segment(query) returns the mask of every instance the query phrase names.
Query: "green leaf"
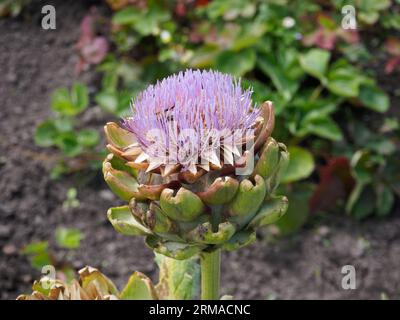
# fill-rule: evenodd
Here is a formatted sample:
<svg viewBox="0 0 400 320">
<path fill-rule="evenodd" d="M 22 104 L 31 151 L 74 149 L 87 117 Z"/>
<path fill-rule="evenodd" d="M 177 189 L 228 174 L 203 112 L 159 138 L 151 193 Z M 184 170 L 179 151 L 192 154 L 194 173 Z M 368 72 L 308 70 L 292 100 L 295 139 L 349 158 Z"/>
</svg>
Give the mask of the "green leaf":
<svg viewBox="0 0 400 320">
<path fill-rule="evenodd" d="M 155 34 L 160 28 L 160 24 L 170 20 L 170 16 L 169 12 L 155 2 L 149 2 L 149 7 L 146 13 L 141 15 L 139 19 L 134 26 L 135 30 L 141 35 L 146 36 L 151 34 Z"/>
<path fill-rule="evenodd" d="M 276 103 L 276 99 L 270 99 L 273 94 L 273 93 L 270 88 L 263 83 L 257 80 L 254 80 L 242 79 L 242 84 L 243 88 L 248 89 L 252 89 L 253 91 L 252 100 L 257 103 L 260 104 L 268 100 L 274 101 L 274 104 Z M 276 106 L 274 105 L 275 109 L 275 114 L 277 114 Z"/>
<path fill-rule="evenodd" d="M 312 49 L 305 54 L 300 55 L 299 61 L 301 66 L 305 72 L 319 79 L 323 83 L 325 82 L 325 78 L 330 58 L 330 52 L 325 50 L 319 49 Z"/>
<path fill-rule="evenodd" d="M 359 93 L 359 98 L 363 105 L 368 108 L 377 112 L 385 113 L 389 109 L 390 103 L 388 95 L 378 87 L 374 85 L 361 85 Z"/>
<path fill-rule="evenodd" d="M 370 152 L 363 150 L 357 150 L 353 155 L 351 160 L 352 174 L 356 179 L 359 183 L 364 185 L 368 184 L 372 181 L 373 177 L 373 161 L 371 160 L 371 156 Z"/>
<path fill-rule="evenodd" d="M 376 191 L 377 197 L 376 208 L 378 217 L 379 216 L 384 216 L 388 215 L 393 207 L 395 201 L 395 197 L 393 193 L 390 188 L 382 184 L 379 184 Z"/>
<path fill-rule="evenodd" d="M 360 85 L 366 79 L 359 74 L 357 70 L 353 68 L 349 65 L 339 64 L 338 62 L 338 66 L 331 69 L 328 74 L 328 81 L 326 85 L 329 90 L 335 94 L 348 98 L 357 97 L 359 93 L 359 89 Z"/>
<path fill-rule="evenodd" d="M 55 90 L 52 94 L 51 99 L 51 109 L 55 111 L 65 115 L 69 115 L 73 114 L 74 107 L 73 107 L 68 90 L 65 88 L 60 88 Z"/>
<path fill-rule="evenodd" d="M 360 9 L 364 11 L 380 11 L 389 8 L 391 4 L 392 4 L 390 0 L 382 0 L 378 1 L 374 0 L 365 0 L 361 1 L 357 1 L 359 2 L 357 3 Z"/>
<path fill-rule="evenodd" d="M 59 228 L 56 230 L 55 237 L 56 241 L 59 246 L 63 248 L 70 249 L 74 249 L 79 248 L 81 240 L 85 237 L 84 236 L 78 229 L 63 228 Z"/>
<path fill-rule="evenodd" d="M 114 92 L 101 92 L 96 95 L 95 100 L 99 105 L 102 109 L 113 114 L 117 113 L 118 107 L 118 97 L 116 93 Z"/>
<path fill-rule="evenodd" d="M 73 130 L 73 119 L 69 117 L 58 117 L 52 120 L 56 128 L 59 132 L 68 132 Z"/>
<path fill-rule="evenodd" d="M 52 261 L 50 256 L 48 252 L 41 252 L 31 257 L 31 264 L 35 269 L 40 270 L 45 266 L 48 265 L 52 265 Z"/>
<path fill-rule="evenodd" d="M 281 181 L 283 183 L 289 183 L 303 179 L 307 178 L 314 170 L 314 160 L 312 155 L 310 152 L 303 148 L 295 146 L 292 146 L 287 149 L 290 155 L 290 159 L 289 164 L 285 172 Z"/>
<path fill-rule="evenodd" d="M 43 266 L 47 265 L 52 264 L 52 261 L 50 256 L 48 252 L 48 241 L 41 241 L 37 242 L 33 242 L 27 245 L 22 251 L 23 254 L 31 256 L 30 257 L 30 262 L 32 266 L 36 269 L 41 270 Z"/>
<path fill-rule="evenodd" d="M 355 186 L 350 195 L 346 205 L 346 212 L 350 214 L 356 218 L 356 219 L 361 220 L 367 217 L 373 213 L 375 206 L 375 202 L 376 198 L 374 193 L 371 187 L 361 182 L 357 182 L 356 186 Z"/>
<path fill-rule="evenodd" d="M 257 64 L 263 73 L 269 77 L 276 88 L 282 94 L 286 101 L 289 101 L 297 90 L 299 86 L 298 80 L 297 82 L 289 78 L 283 68 L 279 66 L 276 60 L 272 55 L 264 54 L 260 54 L 257 60 Z"/>
<path fill-rule="evenodd" d="M 366 145 L 366 147 L 376 152 L 381 155 L 390 155 L 397 151 L 396 143 L 383 136 L 376 136 L 375 138 L 371 138 L 371 139 Z"/>
<path fill-rule="evenodd" d="M 189 65 L 194 68 L 208 68 L 212 66 L 215 60 L 219 53 L 219 49 L 217 46 L 205 45 L 194 51 L 193 55 L 189 62 Z"/>
<path fill-rule="evenodd" d="M 115 13 L 112 19 L 112 22 L 116 24 L 125 25 L 131 25 L 136 23 L 140 17 L 142 13 L 139 9 L 132 6 L 128 7 Z"/>
<path fill-rule="evenodd" d="M 320 118 L 316 118 L 309 121 L 305 124 L 306 130 L 311 133 L 321 137 L 335 141 L 339 141 L 343 139 L 343 136 L 340 127 L 329 117 L 322 117 Z"/>
<path fill-rule="evenodd" d="M 232 41 L 232 45 L 231 49 L 235 51 L 242 50 L 242 49 L 255 46 L 267 29 L 265 24 L 261 22 L 256 22 L 249 24 L 243 24 L 242 29 L 237 37 Z"/>
<path fill-rule="evenodd" d="M 71 90 L 71 100 L 74 106 L 75 110 L 75 115 L 78 114 L 87 108 L 89 100 L 88 92 L 87 88 L 84 84 L 78 83 L 74 83 Z"/>
<path fill-rule="evenodd" d="M 40 241 L 36 242 L 33 242 L 25 246 L 22 251 L 23 254 L 34 254 L 41 253 L 47 251 L 48 247 L 48 241 Z"/>
<path fill-rule="evenodd" d="M 288 208 L 286 212 L 275 224 L 278 227 L 280 234 L 284 235 L 292 233 L 296 231 L 304 225 L 307 220 L 309 216 L 309 201 L 313 193 L 314 187 L 311 183 L 300 183 L 292 185 L 290 189 L 287 186 L 282 188 L 284 190 L 279 190 L 279 192 L 285 193 L 290 200 Z"/>
<path fill-rule="evenodd" d="M 157 293 L 160 299 L 165 300 L 190 300 L 195 299 L 199 296 L 200 290 L 200 266 L 196 259 L 178 260 L 172 259 L 160 254 L 155 253 L 155 259 L 160 271 L 159 281 L 156 287 Z"/>
<path fill-rule="evenodd" d="M 100 138 L 99 134 L 96 130 L 90 129 L 84 129 L 79 132 L 77 138 L 79 145 L 86 147 L 93 147 L 97 145 L 100 140 Z"/>
<path fill-rule="evenodd" d="M 104 110 L 116 116 L 121 117 L 125 117 L 129 114 L 130 110 L 130 103 L 132 91 L 128 93 L 129 92 L 123 91 L 103 91 L 96 95 L 95 99 L 99 106 Z"/>
<path fill-rule="evenodd" d="M 358 18 L 363 22 L 370 25 L 374 24 L 378 21 L 379 17 L 379 13 L 375 11 L 369 11 L 367 12 L 361 12 L 358 14 Z M 377 2 L 379 2 L 378 0 Z"/>
<path fill-rule="evenodd" d="M 74 116 L 80 113 L 85 110 L 88 105 L 88 94 L 87 89 L 85 85 L 78 83 L 72 85 L 70 94 L 66 88 L 61 88 L 54 91 L 52 95 L 51 102 L 51 109 L 63 115 L 68 116 Z"/>
<path fill-rule="evenodd" d="M 216 68 L 221 71 L 232 74 L 236 76 L 241 76 L 253 69 L 256 61 L 256 56 L 255 51 L 249 48 L 238 52 L 232 51 L 225 51 L 218 55 L 216 59 Z"/>
<path fill-rule="evenodd" d="M 56 140 L 56 144 L 62 151 L 65 155 L 70 157 L 74 157 L 78 155 L 82 152 L 82 146 L 78 143 L 77 134 L 73 132 L 64 132 L 66 133 L 61 133 L 57 136 Z"/>
<path fill-rule="evenodd" d="M 125 300 L 154 300 L 158 298 L 156 294 L 153 286 L 149 278 L 140 272 L 136 272 L 132 275 L 131 275 L 126 285 L 122 291 L 120 295 L 120 299 Z"/>
<path fill-rule="evenodd" d="M 49 147 L 54 145 L 56 137 L 57 137 L 58 131 L 53 121 L 51 120 L 46 120 L 46 121 L 40 124 L 36 129 L 34 137 L 34 141 L 36 145 L 43 147 Z"/>
<path fill-rule="evenodd" d="M 66 197 L 66 198 L 63 203 L 63 209 L 68 210 L 72 208 L 76 208 L 79 207 L 80 203 L 78 199 L 77 198 L 77 192 L 76 188 L 70 188 L 67 190 Z"/>
</svg>

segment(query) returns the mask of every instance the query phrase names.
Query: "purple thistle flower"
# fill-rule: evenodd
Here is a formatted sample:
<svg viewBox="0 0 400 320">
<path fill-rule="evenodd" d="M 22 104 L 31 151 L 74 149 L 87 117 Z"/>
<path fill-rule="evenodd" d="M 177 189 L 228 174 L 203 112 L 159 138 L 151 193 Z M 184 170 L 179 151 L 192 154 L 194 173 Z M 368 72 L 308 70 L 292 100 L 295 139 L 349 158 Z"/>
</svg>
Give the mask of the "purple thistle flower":
<svg viewBox="0 0 400 320">
<path fill-rule="evenodd" d="M 174 163 L 178 163 L 191 172 L 196 172 L 196 165 L 208 170 L 210 162 L 220 167 L 219 155 L 222 150 L 225 163 L 232 163 L 234 154 L 240 156 L 241 152 L 237 147 L 243 145 L 243 137 L 253 137 L 254 126 L 260 110 L 253 107 L 251 98 L 252 90 L 242 90 L 240 81 L 227 74 L 214 71 L 187 70 L 168 77 L 142 91 L 133 101 L 131 106 L 134 116 L 126 118 L 122 122 L 123 127 L 134 134 L 143 152 L 135 162 L 147 160 L 150 164 L 148 171 L 162 165 Z"/>
</svg>

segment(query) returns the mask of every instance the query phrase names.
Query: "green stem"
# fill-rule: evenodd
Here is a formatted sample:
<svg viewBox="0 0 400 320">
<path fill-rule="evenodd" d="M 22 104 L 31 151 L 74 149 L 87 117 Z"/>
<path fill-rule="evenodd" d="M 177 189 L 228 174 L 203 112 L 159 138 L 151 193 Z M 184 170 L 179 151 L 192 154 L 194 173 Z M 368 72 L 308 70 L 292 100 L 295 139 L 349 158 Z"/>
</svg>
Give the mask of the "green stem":
<svg viewBox="0 0 400 320">
<path fill-rule="evenodd" d="M 220 275 L 220 265 L 221 253 L 220 249 L 210 252 L 202 252 L 200 256 L 201 264 L 201 300 L 219 300 Z"/>
<path fill-rule="evenodd" d="M 319 85 L 312 93 L 309 99 L 311 101 L 315 101 L 320 95 L 323 89 L 323 86 L 321 85 Z"/>
</svg>

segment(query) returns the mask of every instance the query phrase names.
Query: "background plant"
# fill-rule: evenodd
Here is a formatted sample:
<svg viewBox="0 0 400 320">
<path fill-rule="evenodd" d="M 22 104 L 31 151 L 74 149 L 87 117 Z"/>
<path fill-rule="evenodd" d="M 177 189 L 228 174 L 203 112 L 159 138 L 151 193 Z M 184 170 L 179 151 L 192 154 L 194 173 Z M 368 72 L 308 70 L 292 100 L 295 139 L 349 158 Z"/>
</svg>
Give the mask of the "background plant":
<svg viewBox="0 0 400 320">
<path fill-rule="evenodd" d="M 75 170 L 85 168 L 90 164 L 95 165 L 96 161 L 96 153 L 94 149 L 100 140 L 97 130 L 85 128 L 78 131 L 76 127 L 76 118 L 80 115 L 87 109 L 89 102 L 89 98 L 86 86 L 80 83 L 74 83 L 69 91 L 67 88 L 60 88 L 53 92 L 51 99 L 51 108 L 54 113 L 53 117 L 46 120 L 40 124 L 36 129 L 34 140 L 37 145 L 43 147 L 57 147 L 65 158 L 60 160 L 56 167 L 52 170 L 52 175 L 56 177 L 63 173 L 67 173 Z M 73 158 L 79 159 L 81 163 L 76 161 L 72 162 L 68 160 Z"/>
</svg>

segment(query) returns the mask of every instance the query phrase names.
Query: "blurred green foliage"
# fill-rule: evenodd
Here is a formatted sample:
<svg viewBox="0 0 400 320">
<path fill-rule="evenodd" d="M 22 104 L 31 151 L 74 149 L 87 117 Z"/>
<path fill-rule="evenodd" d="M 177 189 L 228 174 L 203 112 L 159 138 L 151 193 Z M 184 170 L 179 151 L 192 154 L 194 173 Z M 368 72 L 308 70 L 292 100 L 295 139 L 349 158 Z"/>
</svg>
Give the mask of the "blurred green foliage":
<svg viewBox="0 0 400 320">
<path fill-rule="evenodd" d="M 32 0 L 0 0 L 0 17 L 10 16 L 14 17 L 19 15 L 25 6 L 29 4 Z"/>
<path fill-rule="evenodd" d="M 69 272 L 70 267 L 66 266 L 63 262 L 55 260 L 54 250 L 49 248 L 49 241 L 33 241 L 25 246 L 22 250 L 22 254 L 26 255 L 29 259 L 32 267 L 40 271 L 41 271 L 44 266 L 49 265 L 55 266 L 59 271 L 65 272 Z M 60 248 L 67 249 L 76 249 L 80 247 L 81 240 L 85 237 L 78 229 L 61 227 L 56 229 L 54 236 L 57 244 Z"/>
<path fill-rule="evenodd" d="M 66 228 L 58 228 L 55 233 L 55 238 L 57 243 L 61 248 L 70 249 L 74 249 L 79 248 L 81 240 L 85 237 L 84 236 L 78 229 Z"/>
<path fill-rule="evenodd" d="M 48 242 L 46 241 L 36 241 L 38 242 L 33 242 L 25 246 L 22 251 L 23 254 L 28 256 L 30 260 L 31 266 L 36 269 L 41 270 L 43 266 L 52 264 L 52 259 L 50 254 L 48 250 Z"/>
<path fill-rule="evenodd" d="M 107 36 L 112 43 L 112 49 L 97 69 L 102 75 L 101 88 L 93 99 L 104 111 L 118 117 L 129 114 L 129 100 L 149 84 L 172 73 L 189 68 L 212 68 L 242 77 L 243 86 L 253 88 L 255 103 L 270 100 L 274 102 L 277 120 L 274 136 L 289 146 L 292 161 L 284 178 L 286 191 L 292 201 L 288 213 L 278 226 L 286 233 L 303 225 L 310 213 L 309 201 L 313 202 L 313 211 L 319 211 L 325 194 L 320 190 L 330 190 L 333 177 L 322 180 L 317 169 L 327 164 L 332 157 L 343 157 L 348 165 L 338 167 L 341 171 L 336 177 L 350 177 L 351 183 L 344 179 L 338 187 L 345 191 L 330 204 L 344 203 L 348 213 L 361 220 L 374 213 L 381 217 L 388 214 L 394 205 L 395 197 L 400 195 L 398 181 L 393 174 L 399 171 L 398 157 L 399 129 L 397 119 L 384 120 L 391 104 L 388 95 L 377 83 L 373 71 L 365 68 L 374 56 L 363 39 L 363 30 L 372 26 L 390 32 L 399 28 L 399 1 L 352 1 L 332 0 L 322 1 L 278 0 L 264 1 L 260 0 L 166 1 L 149 0 L 144 6 L 129 5 L 126 1 L 112 0 L 112 8 L 119 8 L 112 15 Z M 67 155 L 73 156 L 96 144 L 98 138 L 89 134 L 85 144 L 79 142 L 79 133 L 72 130 L 72 126 L 61 126 L 67 133 L 61 130 L 58 117 L 39 126 L 35 141 L 42 146 L 56 145 Z M 56 91 L 51 107 L 61 119 L 74 117 L 86 108 L 87 100 L 82 89 L 69 91 L 62 89 Z M 357 15 L 357 30 L 345 30 L 340 27 L 343 16 L 340 9 L 346 4 L 354 5 Z M 290 222 L 295 227 L 283 226 L 285 220 Z"/>
<path fill-rule="evenodd" d="M 57 147 L 66 158 L 80 157 L 83 158 L 87 157 L 92 158 L 94 153 L 94 148 L 98 145 L 100 138 L 98 131 L 86 128 L 79 130 L 76 129 L 76 119 L 81 113 L 87 109 L 89 102 L 89 97 L 86 86 L 80 83 L 74 83 L 69 91 L 67 88 L 60 88 L 54 91 L 51 98 L 51 106 L 54 116 L 39 124 L 35 131 L 34 140 L 36 145 L 43 147 Z M 66 164 L 68 162 L 60 160 L 54 168 L 51 175 L 56 178 L 61 174 L 69 172 L 71 168 Z M 85 163 L 91 161 L 88 159 Z"/>
</svg>

